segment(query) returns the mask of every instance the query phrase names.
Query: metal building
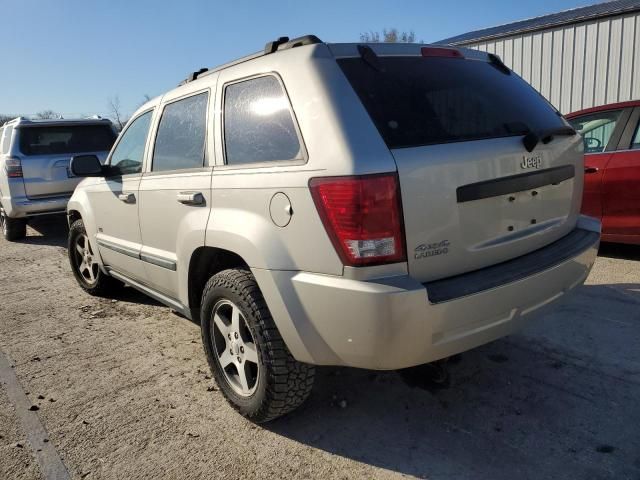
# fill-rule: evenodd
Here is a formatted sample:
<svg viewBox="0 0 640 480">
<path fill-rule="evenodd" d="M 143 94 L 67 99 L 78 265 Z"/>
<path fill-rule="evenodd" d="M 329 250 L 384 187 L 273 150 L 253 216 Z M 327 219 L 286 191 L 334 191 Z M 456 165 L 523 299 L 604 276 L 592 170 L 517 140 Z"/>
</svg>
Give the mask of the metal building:
<svg viewBox="0 0 640 480">
<path fill-rule="evenodd" d="M 475 31 L 442 40 L 436 43 L 474 48 L 499 55 L 506 64 L 525 79 L 563 113 L 567 113 L 594 106 L 640 98 L 640 0 L 616 0 Z"/>
</svg>

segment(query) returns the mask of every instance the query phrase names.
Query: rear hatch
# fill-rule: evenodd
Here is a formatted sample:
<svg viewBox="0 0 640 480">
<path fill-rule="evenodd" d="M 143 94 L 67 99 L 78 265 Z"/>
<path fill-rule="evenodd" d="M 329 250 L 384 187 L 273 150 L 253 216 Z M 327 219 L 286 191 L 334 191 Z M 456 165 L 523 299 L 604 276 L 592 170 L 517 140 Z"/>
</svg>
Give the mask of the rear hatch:
<svg viewBox="0 0 640 480">
<path fill-rule="evenodd" d="M 508 260 L 540 248 L 567 234 L 575 226 L 582 196 L 582 141 L 558 112 L 530 86 L 497 59 L 480 52 L 416 47 L 414 54 L 376 55 L 370 48 L 361 49 L 359 57 L 339 58 L 338 62 L 395 158 L 401 190 L 409 271 L 414 278 L 424 282 L 459 274 Z"/>
<path fill-rule="evenodd" d="M 103 123 L 101 124 L 70 124 L 26 125 L 18 127 L 17 139 L 19 148 L 19 157 L 21 161 L 26 196 L 33 199 L 72 194 L 80 179 L 71 175 L 69 165 L 72 156 L 80 154 L 96 154 L 100 160 L 104 162 L 115 139 L 115 135 L 110 125 Z"/>
</svg>

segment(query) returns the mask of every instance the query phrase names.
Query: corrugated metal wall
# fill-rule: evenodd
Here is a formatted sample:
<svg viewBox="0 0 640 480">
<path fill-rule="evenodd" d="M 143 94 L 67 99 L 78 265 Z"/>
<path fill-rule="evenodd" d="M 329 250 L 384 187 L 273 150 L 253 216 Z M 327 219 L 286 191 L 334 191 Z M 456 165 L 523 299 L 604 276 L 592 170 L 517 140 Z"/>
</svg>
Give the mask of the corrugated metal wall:
<svg viewBox="0 0 640 480">
<path fill-rule="evenodd" d="M 506 64 L 525 79 L 564 114 L 593 106 L 640 98 L 640 13 L 627 15 L 564 26 L 554 29 L 510 36 L 493 41 L 465 44 L 466 47 L 475 48 L 499 55 Z"/>
</svg>

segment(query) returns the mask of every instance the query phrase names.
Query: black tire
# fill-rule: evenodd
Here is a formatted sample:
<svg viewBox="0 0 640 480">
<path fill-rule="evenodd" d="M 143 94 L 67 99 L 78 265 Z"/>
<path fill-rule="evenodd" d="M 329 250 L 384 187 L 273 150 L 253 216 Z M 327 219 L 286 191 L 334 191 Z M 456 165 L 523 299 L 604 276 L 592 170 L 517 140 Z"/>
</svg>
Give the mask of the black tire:
<svg viewBox="0 0 640 480">
<path fill-rule="evenodd" d="M 74 222 L 69 229 L 68 242 L 68 255 L 72 271 L 79 285 L 89 294 L 95 296 L 110 296 L 117 292 L 123 285 L 121 282 L 107 275 L 99 268 L 92 268 L 92 272 L 93 280 L 88 279 L 86 274 L 84 274 L 80 271 L 80 267 L 82 258 L 76 248 L 79 237 L 88 238 L 84 225 L 83 220 L 79 219 Z M 91 245 L 87 243 L 89 249 L 94 255 Z"/>
<path fill-rule="evenodd" d="M 253 276 L 249 271 L 241 269 L 231 269 L 220 272 L 209 279 L 203 291 L 201 307 L 201 330 L 204 349 L 214 377 L 221 391 L 232 406 L 241 414 L 255 423 L 261 423 L 269 421 L 293 411 L 305 401 L 312 389 L 315 372 L 314 366 L 296 361 L 287 348 L 273 320 L 262 295 Z M 250 333 L 258 355 L 259 365 L 256 375 L 253 393 L 244 396 L 237 393 L 221 365 L 218 351 L 227 347 L 219 345 L 220 333 L 214 334 L 213 308 L 225 302 L 230 302 L 240 310 L 246 326 Z"/>
<path fill-rule="evenodd" d="M 26 237 L 26 226 L 27 224 L 26 219 L 21 218 L 17 219 L 9 218 L 2 207 L 0 207 L 0 224 L 3 236 L 7 241 L 14 241 L 22 239 Z"/>
</svg>

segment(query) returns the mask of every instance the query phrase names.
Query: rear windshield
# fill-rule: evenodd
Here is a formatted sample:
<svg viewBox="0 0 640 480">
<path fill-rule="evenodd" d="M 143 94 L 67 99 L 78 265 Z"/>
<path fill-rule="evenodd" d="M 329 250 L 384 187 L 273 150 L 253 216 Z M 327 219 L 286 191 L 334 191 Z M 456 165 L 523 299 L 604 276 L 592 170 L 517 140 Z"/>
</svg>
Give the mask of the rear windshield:
<svg viewBox="0 0 640 480">
<path fill-rule="evenodd" d="M 373 66 L 360 58 L 339 59 L 338 63 L 361 100 L 389 148 L 396 148 L 493 138 L 525 134 L 530 130 L 537 131 L 567 126 L 559 114 L 531 87 L 514 73 L 507 75 L 489 62 L 446 58 L 402 57 L 378 57 L 379 63 Z"/>
<path fill-rule="evenodd" d="M 36 127 L 24 127 L 19 130 L 20 144 L 20 151 L 25 155 L 67 154 L 105 151 L 109 151 L 115 140 L 115 134 L 109 125 L 81 125 L 79 126 L 58 126 Z"/>
</svg>

